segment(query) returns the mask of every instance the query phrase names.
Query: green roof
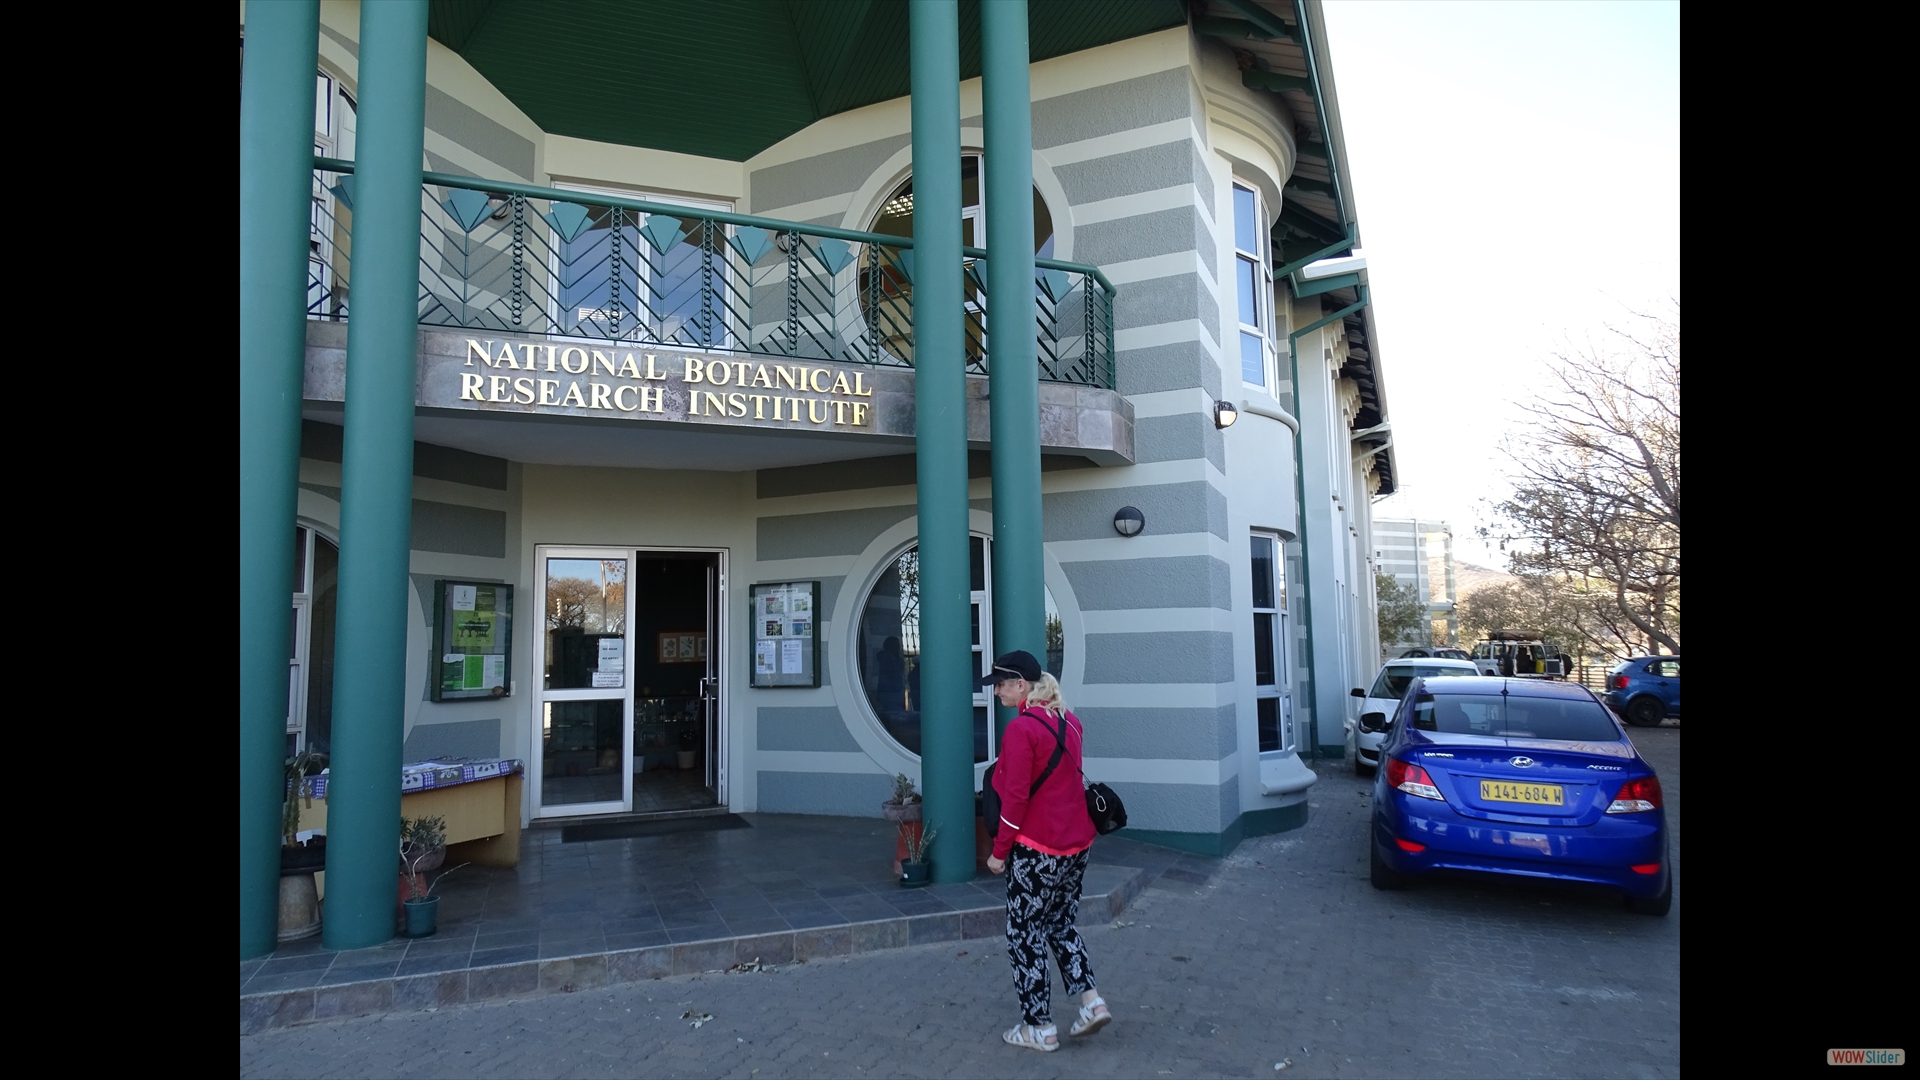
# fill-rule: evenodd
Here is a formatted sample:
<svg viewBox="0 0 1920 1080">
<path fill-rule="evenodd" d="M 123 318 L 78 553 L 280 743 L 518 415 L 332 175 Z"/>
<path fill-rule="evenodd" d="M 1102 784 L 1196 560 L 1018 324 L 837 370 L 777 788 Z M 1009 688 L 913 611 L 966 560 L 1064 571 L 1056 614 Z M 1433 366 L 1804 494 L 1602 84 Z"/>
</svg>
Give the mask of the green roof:
<svg viewBox="0 0 1920 1080">
<path fill-rule="evenodd" d="M 909 94 L 908 5 L 900 0 L 435 0 L 429 0 L 429 34 L 460 55 L 546 132 L 590 140 L 659 149 L 741 161 L 827 116 Z M 1030 0 L 1030 51 L 1035 62 L 1186 24 L 1181 0 Z M 962 79 L 980 75 L 980 0 L 960 0 L 960 58 Z"/>
</svg>

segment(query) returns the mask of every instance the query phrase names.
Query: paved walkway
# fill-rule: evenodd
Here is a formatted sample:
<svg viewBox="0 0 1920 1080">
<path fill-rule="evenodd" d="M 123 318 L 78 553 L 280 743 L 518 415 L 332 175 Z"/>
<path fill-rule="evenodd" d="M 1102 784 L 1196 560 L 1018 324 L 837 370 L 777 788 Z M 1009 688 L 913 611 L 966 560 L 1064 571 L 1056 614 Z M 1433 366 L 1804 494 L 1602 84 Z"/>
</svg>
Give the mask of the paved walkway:
<svg viewBox="0 0 1920 1080">
<path fill-rule="evenodd" d="M 781 966 L 770 972 L 694 975 L 515 1001 L 307 1025 L 241 1039 L 242 1076 L 711 1077 L 887 1076 L 1370 1077 L 1677 1076 L 1679 1069 L 1679 949 L 1682 891 L 1666 919 L 1629 914 L 1613 897 L 1517 882 L 1448 882 L 1385 894 L 1369 887 L 1364 839 L 1370 787 L 1342 766 L 1323 766 L 1308 825 L 1296 832 L 1248 841 L 1226 860 L 1183 860 L 1178 873 L 1161 872 L 1121 917 L 1087 932 L 1094 965 L 1118 1020 L 1104 1032 L 1049 1056 L 1005 1047 L 996 1036 L 1018 1018 L 1002 940 L 957 941 Z M 1633 730 L 1631 734 L 1660 772 L 1680 862 L 1679 729 Z"/>
<path fill-rule="evenodd" d="M 241 962 L 241 1032 L 245 1034 L 317 1020 L 463 1004 L 728 968 L 743 961 L 779 964 L 943 941 L 994 938 L 1005 934 L 1003 880 L 983 873 L 974 881 L 904 889 L 890 871 L 896 827 L 881 820 L 787 815 L 743 815 L 666 822 L 690 831 L 570 843 L 575 830 L 539 829 L 523 834 L 521 865 L 515 869 L 459 868 L 444 879 L 438 934 L 415 941 L 399 938 L 369 949 L 326 950 L 318 936 L 286 945 L 267 958 Z M 1117 916 L 1148 881 L 1165 874 L 1192 876 L 1178 852 L 1119 840 L 1103 846 L 1085 881 L 1083 917 L 1099 923 Z"/>
</svg>

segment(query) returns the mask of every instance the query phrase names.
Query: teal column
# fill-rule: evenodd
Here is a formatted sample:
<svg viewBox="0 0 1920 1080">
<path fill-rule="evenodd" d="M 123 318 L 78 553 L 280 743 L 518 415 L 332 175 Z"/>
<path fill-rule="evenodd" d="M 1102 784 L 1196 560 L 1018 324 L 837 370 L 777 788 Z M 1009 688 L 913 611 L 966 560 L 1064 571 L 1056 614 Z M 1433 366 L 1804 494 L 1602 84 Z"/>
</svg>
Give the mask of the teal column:
<svg viewBox="0 0 1920 1080">
<path fill-rule="evenodd" d="M 280 827 L 284 793 L 285 726 L 289 700 L 290 621 L 305 332 L 308 232 L 318 26 L 318 0 L 251 5 L 245 30 L 240 113 L 240 374 L 239 678 L 240 682 L 240 958 L 270 953 L 277 945 Z"/>
<path fill-rule="evenodd" d="M 974 875 L 971 610 L 961 223 L 958 32 L 957 0 L 912 0 L 910 11 L 910 62 L 914 205 L 914 321 L 919 572 L 923 816 L 928 826 L 939 830 L 932 847 L 934 881 L 969 881 Z"/>
<path fill-rule="evenodd" d="M 996 0 L 981 4 L 985 138 L 987 263 L 993 515 L 993 641 L 996 654 L 1022 648 L 1045 661 L 1045 619 L 1035 284 L 1031 118 L 1027 0 Z M 1003 732 L 1012 711 L 996 706 L 996 726 Z"/>
<path fill-rule="evenodd" d="M 353 301 L 348 328 L 340 558 L 324 937 L 327 948 L 346 949 L 376 945 L 394 935 L 406 647 L 417 335 L 427 7 L 425 0 L 384 0 L 361 5 Z"/>
</svg>

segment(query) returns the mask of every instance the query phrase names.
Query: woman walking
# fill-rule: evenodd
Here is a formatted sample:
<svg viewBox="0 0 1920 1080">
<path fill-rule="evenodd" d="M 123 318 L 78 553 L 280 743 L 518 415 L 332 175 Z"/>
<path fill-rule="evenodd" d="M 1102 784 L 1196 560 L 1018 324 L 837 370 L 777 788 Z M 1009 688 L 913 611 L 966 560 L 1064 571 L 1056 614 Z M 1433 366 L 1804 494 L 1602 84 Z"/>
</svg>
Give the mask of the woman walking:
<svg viewBox="0 0 1920 1080">
<path fill-rule="evenodd" d="M 992 780 L 1002 806 L 989 869 L 996 874 L 1007 873 L 1008 949 L 1024 1021 L 1002 1035 L 1010 1045 L 1048 1052 L 1059 1049 L 1058 1031 L 1052 1019 L 1047 958 L 1051 950 L 1068 993 L 1079 995 L 1078 1015 L 1067 1031 L 1072 1036 L 1090 1035 L 1113 1019 L 1096 986 L 1086 947 L 1076 928 L 1082 881 L 1095 831 L 1087 810 L 1082 779 L 1082 734 L 1080 722 L 1064 705 L 1057 682 L 1028 651 L 1014 651 L 998 658 L 985 682 L 993 682 L 998 701 L 1021 712 L 1007 727 Z"/>
</svg>

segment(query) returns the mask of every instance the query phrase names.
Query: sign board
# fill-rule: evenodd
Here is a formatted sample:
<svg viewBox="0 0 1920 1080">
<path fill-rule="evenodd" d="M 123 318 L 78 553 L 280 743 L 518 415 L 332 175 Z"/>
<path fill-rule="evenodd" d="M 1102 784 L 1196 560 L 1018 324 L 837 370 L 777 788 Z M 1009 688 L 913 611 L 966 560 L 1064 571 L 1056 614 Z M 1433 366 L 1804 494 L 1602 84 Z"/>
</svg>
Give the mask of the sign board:
<svg viewBox="0 0 1920 1080">
<path fill-rule="evenodd" d="M 819 646 L 820 582 L 814 581 L 751 585 L 749 622 L 752 628 L 751 664 L 749 685 L 757 688 L 820 687 Z"/>
<path fill-rule="evenodd" d="M 434 582 L 435 608 L 431 700 L 440 701 L 507 697 L 511 692 L 509 665 L 511 654 L 513 585 L 499 583 L 445 580 Z"/>
</svg>

